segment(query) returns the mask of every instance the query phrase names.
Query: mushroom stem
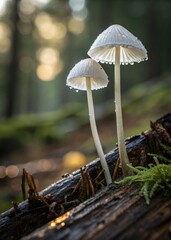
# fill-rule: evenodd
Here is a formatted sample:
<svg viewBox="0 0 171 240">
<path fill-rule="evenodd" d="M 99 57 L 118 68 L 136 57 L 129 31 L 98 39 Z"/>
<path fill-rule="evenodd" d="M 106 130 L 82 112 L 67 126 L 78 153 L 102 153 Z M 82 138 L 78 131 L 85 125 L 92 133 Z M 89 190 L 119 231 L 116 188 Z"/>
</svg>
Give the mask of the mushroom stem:
<svg viewBox="0 0 171 240">
<path fill-rule="evenodd" d="M 125 176 L 129 174 L 130 174 L 130 170 L 127 164 L 129 164 L 129 160 L 127 154 L 124 139 L 123 120 L 122 116 L 121 99 L 120 72 L 120 46 L 117 46 L 115 52 L 115 74 L 115 103 L 116 121 L 117 135 L 118 141 L 119 155 L 121 163 L 123 174 Z"/>
<path fill-rule="evenodd" d="M 87 77 L 86 79 L 87 95 L 88 106 L 89 114 L 90 124 L 93 137 L 97 152 L 99 156 L 104 173 L 107 185 L 111 183 L 112 183 L 112 181 L 108 166 L 105 158 L 104 154 L 99 137 L 96 125 L 95 118 L 94 109 L 92 93 L 91 89 L 91 85 L 90 78 Z"/>
</svg>

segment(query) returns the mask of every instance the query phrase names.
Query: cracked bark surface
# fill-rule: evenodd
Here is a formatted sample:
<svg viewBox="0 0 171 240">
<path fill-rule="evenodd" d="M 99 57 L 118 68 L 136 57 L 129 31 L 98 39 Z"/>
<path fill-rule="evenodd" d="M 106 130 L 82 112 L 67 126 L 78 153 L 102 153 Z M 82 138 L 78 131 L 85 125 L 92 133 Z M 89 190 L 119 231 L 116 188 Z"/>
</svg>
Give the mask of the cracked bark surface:
<svg viewBox="0 0 171 240">
<path fill-rule="evenodd" d="M 22 238 L 24 240 L 30 240 L 47 239 L 53 240 L 64 239 L 69 240 L 73 239 L 78 240 L 84 239 L 85 240 L 91 239 L 95 240 L 102 239 L 115 239 L 119 240 L 132 239 L 170 239 L 171 235 L 171 203 L 170 199 L 163 199 L 162 197 L 158 196 L 151 200 L 151 204 L 147 205 L 144 200 L 140 195 L 137 195 L 137 190 L 134 188 L 126 185 L 121 187 L 116 188 L 115 186 L 111 185 L 104 189 L 93 198 L 91 198 L 74 209 L 61 219 L 59 218 L 42 227 L 26 237 Z"/>
</svg>

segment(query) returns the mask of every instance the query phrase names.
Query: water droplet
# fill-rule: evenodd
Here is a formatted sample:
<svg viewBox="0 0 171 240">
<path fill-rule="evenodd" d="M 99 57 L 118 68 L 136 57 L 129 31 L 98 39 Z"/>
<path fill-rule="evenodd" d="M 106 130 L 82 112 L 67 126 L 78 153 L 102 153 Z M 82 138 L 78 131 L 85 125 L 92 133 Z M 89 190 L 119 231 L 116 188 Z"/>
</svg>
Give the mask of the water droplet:
<svg viewBox="0 0 171 240">
<path fill-rule="evenodd" d="M 76 92 L 79 92 L 79 90 L 76 90 Z"/>
<path fill-rule="evenodd" d="M 68 87 L 71 89 L 72 89 L 72 87 Z"/>
<path fill-rule="evenodd" d="M 134 62 L 129 63 L 132 65 L 134 65 Z"/>
</svg>

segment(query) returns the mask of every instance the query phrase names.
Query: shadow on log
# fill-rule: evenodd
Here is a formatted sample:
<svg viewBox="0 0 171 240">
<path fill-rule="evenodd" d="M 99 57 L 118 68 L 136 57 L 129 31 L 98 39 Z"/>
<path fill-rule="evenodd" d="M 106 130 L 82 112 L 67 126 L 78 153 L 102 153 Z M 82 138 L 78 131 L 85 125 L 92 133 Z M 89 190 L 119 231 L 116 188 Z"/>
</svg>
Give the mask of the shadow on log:
<svg viewBox="0 0 171 240">
<path fill-rule="evenodd" d="M 78 186 L 80 179 L 84 177 L 79 170 L 59 181 L 53 184 L 40 193 L 40 196 L 46 198 L 47 205 L 41 199 L 27 200 L 0 215 L 0 239 L 19 239 L 23 236 L 23 239 L 47 239 L 51 240 L 56 239 L 103 239 L 128 239 L 142 237 L 141 239 L 169 239 L 169 230 L 171 218 L 171 202 L 167 199 L 163 199 L 159 196 L 152 200 L 148 207 L 144 200 L 138 195 L 136 195 L 136 189 L 127 185 L 120 187 L 113 185 L 106 187 L 104 185 L 104 177 L 101 168 L 99 159 L 98 159 L 87 165 L 88 169 L 88 173 L 92 183 L 95 184 L 95 196 L 91 198 L 91 194 L 84 194 L 86 191 L 80 192 Z M 136 136 L 126 139 L 126 146 L 129 158 L 133 165 L 148 165 L 153 158 L 147 158 L 147 153 L 154 153 L 164 155 L 163 149 L 160 143 L 171 146 L 171 114 L 167 114 L 155 122 L 151 123 L 151 130 Z M 116 148 L 106 155 L 111 174 L 113 173 L 118 156 L 118 149 Z M 121 176 L 121 170 L 118 170 L 118 177 Z M 33 231 L 43 226 L 45 226 L 33 233 Z M 29 237 L 28 233 L 32 233 Z"/>
</svg>

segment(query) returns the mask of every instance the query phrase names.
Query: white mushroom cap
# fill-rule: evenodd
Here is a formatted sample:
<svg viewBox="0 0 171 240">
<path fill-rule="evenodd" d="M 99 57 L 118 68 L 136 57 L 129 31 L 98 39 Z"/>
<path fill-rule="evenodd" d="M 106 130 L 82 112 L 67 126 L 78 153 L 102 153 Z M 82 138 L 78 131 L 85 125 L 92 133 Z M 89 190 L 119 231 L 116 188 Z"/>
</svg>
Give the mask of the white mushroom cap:
<svg viewBox="0 0 171 240">
<path fill-rule="evenodd" d="M 148 59 L 147 52 L 147 51 L 143 45 L 140 40 L 139 40 L 131 33 L 128 30 L 121 26 L 116 24 L 109 27 L 100 34 L 96 39 L 92 45 L 88 52 L 88 55 L 95 60 L 99 62 L 99 61 L 103 63 L 111 63 L 109 64 L 115 63 L 115 47 L 120 46 L 120 63 L 125 64 L 143 61 Z"/>
<path fill-rule="evenodd" d="M 91 82 L 91 90 L 95 90 L 107 87 L 108 81 L 108 77 L 107 75 L 99 63 L 90 58 L 89 58 L 82 60 L 75 65 L 70 71 L 66 81 L 66 85 L 72 88 L 80 90 L 87 90 L 86 83 L 86 79 L 87 77 L 90 78 Z"/>
</svg>

